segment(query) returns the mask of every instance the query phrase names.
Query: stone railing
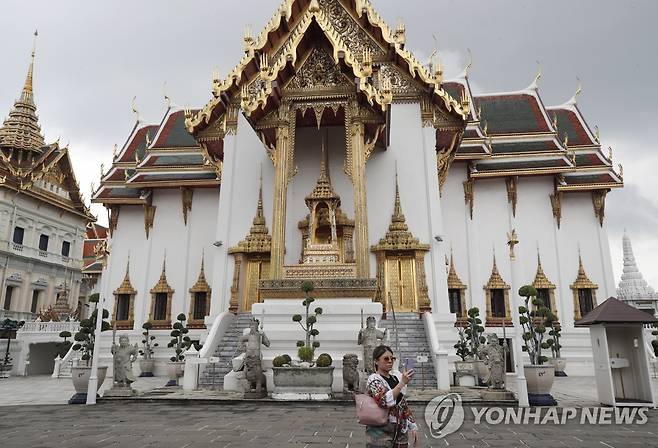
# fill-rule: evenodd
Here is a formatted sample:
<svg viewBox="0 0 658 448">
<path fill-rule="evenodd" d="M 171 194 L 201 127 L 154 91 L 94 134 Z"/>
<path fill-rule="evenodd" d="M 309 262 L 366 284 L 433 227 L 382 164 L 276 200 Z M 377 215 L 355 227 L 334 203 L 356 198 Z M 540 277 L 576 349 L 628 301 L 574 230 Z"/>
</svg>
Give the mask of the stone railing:
<svg viewBox="0 0 658 448">
<path fill-rule="evenodd" d="M 14 253 L 27 257 L 38 259 L 49 262 L 64 265 L 71 268 L 76 268 L 80 269 L 82 266 L 82 260 L 73 258 L 57 253 L 45 251 L 12 242 L 9 245 L 9 250 Z"/>
<path fill-rule="evenodd" d="M 20 334 L 35 333 L 56 333 L 58 334 L 63 331 L 68 331 L 75 335 L 79 328 L 79 322 L 26 322 L 19 331 Z"/>
</svg>

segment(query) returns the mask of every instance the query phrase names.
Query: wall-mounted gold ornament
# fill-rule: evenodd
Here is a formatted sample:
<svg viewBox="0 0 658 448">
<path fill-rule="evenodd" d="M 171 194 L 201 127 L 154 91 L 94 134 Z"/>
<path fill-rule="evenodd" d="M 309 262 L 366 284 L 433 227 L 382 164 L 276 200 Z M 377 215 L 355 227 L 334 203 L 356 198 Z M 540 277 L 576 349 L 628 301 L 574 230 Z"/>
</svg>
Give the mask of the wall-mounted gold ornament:
<svg viewBox="0 0 658 448">
<path fill-rule="evenodd" d="M 505 178 L 506 183 L 508 203 L 512 205 L 512 212 L 514 217 L 516 216 L 516 212 L 518 195 L 517 182 L 518 184 L 518 178 L 519 177 L 515 176 Z"/>
<path fill-rule="evenodd" d="M 181 188 L 182 209 L 182 213 L 185 225 L 187 225 L 188 218 L 188 214 L 192 207 L 194 190 L 190 188 Z"/>
<path fill-rule="evenodd" d="M 474 205 L 474 182 L 472 178 L 468 180 L 463 182 L 464 194 L 465 203 L 467 204 L 471 220 L 473 219 Z"/>
<path fill-rule="evenodd" d="M 514 250 L 515 246 L 519 243 L 518 236 L 515 229 L 512 229 L 511 232 L 507 232 L 507 240 L 508 238 L 507 244 L 509 248 L 509 256 L 512 261 L 516 260 L 516 256 Z"/>
<path fill-rule="evenodd" d="M 605 202 L 607 191 L 605 190 L 596 190 L 592 192 L 592 199 L 594 210 L 595 215 L 599 222 L 602 227 L 605 216 Z"/>
</svg>

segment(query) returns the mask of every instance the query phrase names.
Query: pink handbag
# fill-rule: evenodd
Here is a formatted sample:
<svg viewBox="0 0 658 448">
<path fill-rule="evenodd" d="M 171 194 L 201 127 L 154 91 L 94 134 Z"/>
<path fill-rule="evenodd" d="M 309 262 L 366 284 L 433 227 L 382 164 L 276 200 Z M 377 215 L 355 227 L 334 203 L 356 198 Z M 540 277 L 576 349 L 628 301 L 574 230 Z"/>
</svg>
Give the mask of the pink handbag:
<svg viewBox="0 0 658 448">
<path fill-rule="evenodd" d="M 354 397 L 356 405 L 356 412 L 359 425 L 360 424 L 368 426 L 383 426 L 387 424 L 389 420 L 388 421 L 389 410 L 380 407 L 373 397 L 366 394 L 356 394 Z"/>
</svg>

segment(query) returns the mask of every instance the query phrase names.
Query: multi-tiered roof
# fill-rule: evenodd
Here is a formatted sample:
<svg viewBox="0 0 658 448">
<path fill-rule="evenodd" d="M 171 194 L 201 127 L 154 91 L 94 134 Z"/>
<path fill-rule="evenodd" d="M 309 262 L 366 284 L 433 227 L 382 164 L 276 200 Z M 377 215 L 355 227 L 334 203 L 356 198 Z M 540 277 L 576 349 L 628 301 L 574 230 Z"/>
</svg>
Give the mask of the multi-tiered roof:
<svg viewBox="0 0 658 448">
<path fill-rule="evenodd" d="M 33 84 L 35 53 L 33 49 L 25 82 L 20 95 L 0 129 L 0 185 L 80 216 L 90 221 L 94 220 L 84 202 L 74 175 L 67 147 L 59 147 L 59 141 L 49 144 L 45 143 L 38 120 L 34 98 Z"/>
</svg>

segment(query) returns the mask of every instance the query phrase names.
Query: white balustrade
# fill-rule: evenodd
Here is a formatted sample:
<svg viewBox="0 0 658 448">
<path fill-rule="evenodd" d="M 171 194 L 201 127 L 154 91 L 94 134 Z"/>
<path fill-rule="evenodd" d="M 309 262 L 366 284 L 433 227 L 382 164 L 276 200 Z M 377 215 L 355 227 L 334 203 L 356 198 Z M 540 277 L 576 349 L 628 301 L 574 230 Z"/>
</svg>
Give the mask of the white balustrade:
<svg viewBox="0 0 658 448">
<path fill-rule="evenodd" d="M 63 331 L 68 331 L 73 334 L 79 330 L 79 322 L 27 322 L 19 329 L 19 333 L 23 334 L 28 333 L 56 333 L 58 334 Z"/>
</svg>

